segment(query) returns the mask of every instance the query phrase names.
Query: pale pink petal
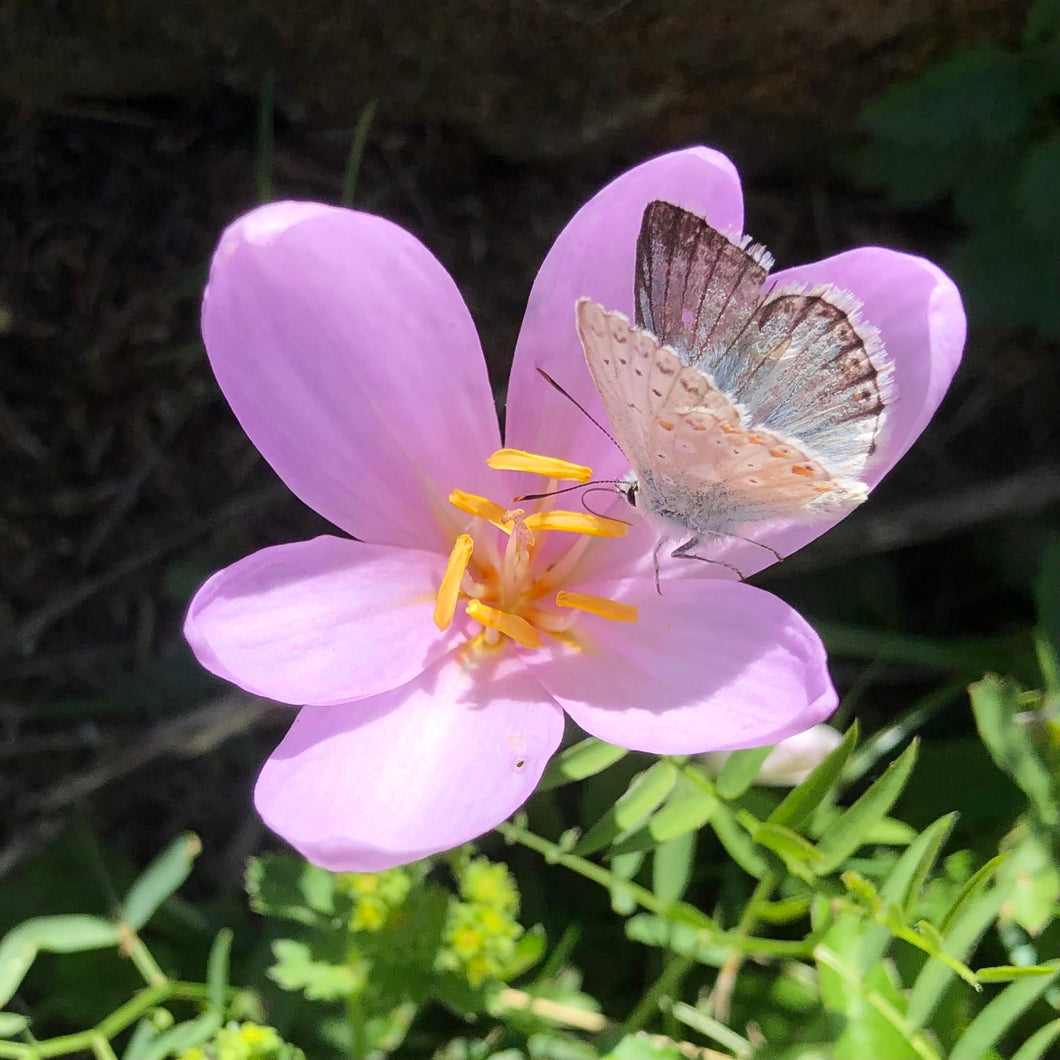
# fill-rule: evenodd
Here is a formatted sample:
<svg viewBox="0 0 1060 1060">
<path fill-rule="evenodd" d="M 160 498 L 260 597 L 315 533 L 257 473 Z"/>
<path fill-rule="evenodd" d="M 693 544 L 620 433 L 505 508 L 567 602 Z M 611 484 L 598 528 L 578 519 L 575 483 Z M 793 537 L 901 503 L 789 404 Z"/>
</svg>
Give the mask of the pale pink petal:
<svg viewBox="0 0 1060 1060">
<path fill-rule="evenodd" d="M 415 860 L 474 839 L 511 815 L 532 794 L 547 761 L 558 745 L 563 732 L 563 713 L 510 653 L 467 669 L 452 656 L 440 661 L 409 684 L 375 698 L 336 708 L 303 708 L 286 737 L 262 769 L 255 792 L 256 807 L 267 825 L 313 862 L 331 870 L 370 872 Z"/>
<path fill-rule="evenodd" d="M 651 579 L 631 579 L 618 585 L 577 586 L 579 590 L 619 599 L 639 606 L 639 621 L 627 624 L 587 615 L 578 623 L 578 637 L 589 640 L 585 650 L 534 668 L 532 656 L 523 657 L 544 686 L 584 730 L 604 740 L 633 750 L 679 754 L 732 749 L 773 743 L 828 717 L 838 702 L 827 671 L 825 651 L 817 635 L 799 614 L 773 595 L 741 583 L 701 579 L 666 581 L 659 596 Z"/>
<path fill-rule="evenodd" d="M 319 204 L 283 202 L 264 206 L 239 219 L 225 231 L 213 261 L 202 313 L 203 335 L 216 377 L 246 433 L 293 492 L 330 521 L 362 540 L 447 551 L 452 543 L 452 510 L 445 499 L 455 486 L 480 493 L 486 481 L 483 460 L 500 443 L 493 401 L 476 331 L 463 300 L 446 270 L 415 237 L 383 218 Z"/>
<path fill-rule="evenodd" d="M 586 203 L 562 231 L 541 267 L 532 290 L 515 353 L 507 399 L 506 444 L 559 455 L 591 465 L 600 477 L 620 475 L 629 468 L 620 452 L 578 410 L 536 374 L 539 366 L 607 427 L 606 416 L 587 369 L 575 325 L 575 302 L 587 296 L 610 310 L 620 310 L 632 318 L 636 241 L 646 204 L 657 199 L 667 200 L 707 218 L 716 228 L 739 233 L 743 218 L 742 195 L 737 171 L 725 156 L 704 146 L 669 153 L 642 164 L 622 175 Z"/>
<path fill-rule="evenodd" d="M 405 684 L 446 652 L 461 629 L 461 622 L 443 637 L 433 623 L 434 597 L 446 562 L 434 553 L 367 544 L 323 535 L 312 540 L 267 548 L 239 561 L 211 577 L 192 599 L 184 631 L 199 661 L 211 671 L 253 693 L 292 704 L 328 705 L 375 695 Z"/>
</svg>

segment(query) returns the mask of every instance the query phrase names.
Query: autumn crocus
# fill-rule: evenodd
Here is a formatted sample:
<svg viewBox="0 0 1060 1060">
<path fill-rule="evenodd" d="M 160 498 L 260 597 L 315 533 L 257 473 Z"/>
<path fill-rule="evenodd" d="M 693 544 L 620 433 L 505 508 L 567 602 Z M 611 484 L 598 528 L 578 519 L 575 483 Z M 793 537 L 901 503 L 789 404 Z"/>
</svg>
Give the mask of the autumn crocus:
<svg viewBox="0 0 1060 1060">
<path fill-rule="evenodd" d="M 213 576 L 193 598 L 185 634 L 203 665 L 246 690 L 303 707 L 258 779 L 255 802 L 265 822 L 312 861 L 333 869 L 372 872 L 468 841 L 505 819 L 529 796 L 562 736 L 564 711 L 585 731 L 626 748 L 659 753 L 696 753 L 777 742 L 824 719 L 836 705 L 821 642 L 805 621 L 783 602 L 714 564 L 668 561 L 657 593 L 650 559 L 657 532 L 623 509 L 632 526 L 592 515 L 568 495 L 522 502 L 513 499 L 585 480 L 618 478 L 629 469 L 606 437 L 538 374 L 541 368 L 599 419 L 602 413 L 575 330 L 575 304 L 581 296 L 632 316 L 634 246 L 645 205 L 658 198 L 683 206 L 725 232 L 742 230 L 739 176 L 724 155 L 698 147 L 654 159 L 621 176 L 586 204 L 559 235 L 532 289 L 509 380 L 505 453 L 478 339 L 465 304 L 445 269 L 415 237 L 380 217 L 313 203 L 279 202 L 244 215 L 225 232 L 215 255 L 203 307 L 203 335 L 219 385 L 251 440 L 294 493 L 345 533 L 264 549 Z M 871 486 L 906 450 L 933 414 L 958 362 L 965 332 L 961 302 L 950 279 L 923 258 L 865 247 L 779 274 L 810 286 L 828 282 L 856 296 L 893 357 L 898 402 L 867 484 Z M 754 537 L 786 556 L 828 527 L 812 525 L 759 524 Z M 729 541 L 726 559 L 749 575 L 771 557 L 763 548 Z"/>
</svg>

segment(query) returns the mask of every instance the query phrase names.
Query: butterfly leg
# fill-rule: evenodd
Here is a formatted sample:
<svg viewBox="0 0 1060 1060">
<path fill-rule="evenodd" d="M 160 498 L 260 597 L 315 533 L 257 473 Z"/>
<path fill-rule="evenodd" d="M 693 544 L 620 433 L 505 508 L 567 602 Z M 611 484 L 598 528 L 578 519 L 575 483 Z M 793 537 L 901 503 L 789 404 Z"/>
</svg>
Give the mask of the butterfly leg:
<svg viewBox="0 0 1060 1060">
<path fill-rule="evenodd" d="M 691 550 L 697 547 L 701 541 L 701 536 L 695 534 L 671 552 L 671 557 L 697 560 L 722 566 L 736 573 L 741 581 L 745 580 L 743 573 L 736 567 L 724 561 L 694 554 Z M 658 586 L 658 565 L 656 561 L 656 577 Z"/>
<path fill-rule="evenodd" d="M 668 538 L 662 537 L 657 543 L 653 551 L 652 557 L 653 561 L 655 585 L 657 594 L 661 596 L 659 554 L 662 547 Z"/>
</svg>

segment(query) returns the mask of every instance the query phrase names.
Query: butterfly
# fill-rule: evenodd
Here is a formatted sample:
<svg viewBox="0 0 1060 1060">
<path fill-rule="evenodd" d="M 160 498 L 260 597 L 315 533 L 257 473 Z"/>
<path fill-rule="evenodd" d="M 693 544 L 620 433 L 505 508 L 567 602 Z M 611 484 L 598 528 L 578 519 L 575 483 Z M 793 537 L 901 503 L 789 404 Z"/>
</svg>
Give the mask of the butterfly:
<svg viewBox="0 0 1060 1060">
<path fill-rule="evenodd" d="M 844 513 L 862 502 L 869 492 L 861 477 L 878 444 L 895 396 L 892 365 L 875 328 L 863 321 L 857 299 L 829 285 L 806 290 L 793 284 L 766 285 L 772 255 L 746 238 L 734 240 L 694 214 L 661 200 L 646 207 L 636 246 L 635 297 L 636 323 L 583 297 L 576 305 L 576 321 L 588 367 L 604 404 L 616 440 L 633 470 L 618 485 L 628 501 L 661 522 L 663 534 L 653 556 L 658 580 L 658 551 L 666 541 L 680 541 L 670 555 L 693 558 L 703 539 L 736 537 L 746 524 Z"/>
</svg>

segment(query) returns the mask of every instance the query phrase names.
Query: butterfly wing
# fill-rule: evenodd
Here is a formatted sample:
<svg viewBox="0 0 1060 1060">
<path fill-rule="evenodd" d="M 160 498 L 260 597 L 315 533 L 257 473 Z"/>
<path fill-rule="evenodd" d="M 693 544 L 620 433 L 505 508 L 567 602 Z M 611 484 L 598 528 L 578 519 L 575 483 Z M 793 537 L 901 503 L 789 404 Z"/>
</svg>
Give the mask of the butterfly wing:
<svg viewBox="0 0 1060 1060">
<path fill-rule="evenodd" d="M 657 430 L 656 422 L 671 408 L 701 409 L 733 427 L 740 423 L 739 413 L 702 373 L 684 364 L 673 350 L 660 345 L 649 333 L 631 326 L 624 314 L 606 311 L 588 299 L 580 299 L 576 307 L 577 326 L 589 370 L 602 399 L 618 443 L 635 471 L 640 474 L 652 460 L 649 436 Z"/>
<path fill-rule="evenodd" d="M 635 301 L 638 325 L 651 332 L 661 344 L 673 347 L 685 362 L 710 374 L 723 389 L 727 380 L 719 378 L 717 358 L 734 343 L 764 299 L 763 286 L 773 259 L 762 246 L 735 242 L 699 217 L 667 202 L 653 201 L 645 209 L 636 249 Z"/>
<path fill-rule="evenodd" d="M 730 395 L 745 408 L 752 424 L 796 440 L 826 463 L 834 474 L 850 477 L 861 475 L 884 430 L 887 407 L 894 401 L 892 366 L 875 329 L 860 321 L 860 306 L 853 297 L 828 286 L 807 292 L 783 286 L 773 290 L 726 353 L 731 383 Z"/>
<path fill-rule="evenodd" d="M 701 371 L 684 364 L 675 351 L 656 342 L 653 336 L 631 325 L 621 313 L 609 312 L 584 298 L 577 304 L 577 323 L 589 370 L 599 391 L 618 442 L 640 480 L 646 506 L 656 514 L 700 534 L 719 534 L 742 522 L 784 517 L 810 506 L 855 505 L 865 491 L 835 479 L 825 466 L 796 444 L 772 432 L 748 428 L 739 407 Z"/>
<path fill-rule="evenodd" d="M 679 353 L 682 361 L 707 373 L 712 383 L 743 408 L 745 422 L 794 441 L 824 462 L 835 476 L 853 478 L 862 473 L 884 430 L 887 406 L 893 402 L 892 366 L 875 330 L 860 320 L 860 305 L 853 296 L 828 286 L 808 291 L 784 284 L 766 293 L 763 288 L 772 259 L 762 247 L 735 243 L 699 217 L 669 203 L 655 201 L 646 207 L 638 240 L 635 291 L 638 322 Z"/>
</svg>

